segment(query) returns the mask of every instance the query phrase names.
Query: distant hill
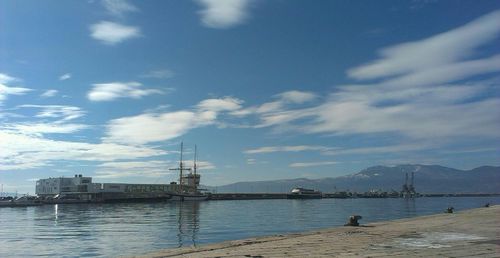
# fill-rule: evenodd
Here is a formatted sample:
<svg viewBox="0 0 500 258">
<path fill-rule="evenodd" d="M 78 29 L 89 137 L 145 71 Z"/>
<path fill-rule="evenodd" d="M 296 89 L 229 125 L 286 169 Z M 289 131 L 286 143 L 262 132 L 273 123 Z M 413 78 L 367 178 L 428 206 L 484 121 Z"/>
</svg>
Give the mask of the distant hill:
<svg viewBox="0 0 500 258">
<path fill-rule="evenodd" d="M 316 189 L 325 192 L 343 191 L 347 190 L 359 192 L 363 192 L 375 189 L 380 189 L 384 191 L 394 190 L 399 191 L 404 183 L 406 173 L 410 174 L 414 172 L 415 187 L 418 193 L 500 193 L 500 167 L 490 166 L 484 166 L 469 170 L 461 170 L 435 165 L 400 165 L 396 166 L 376 166 L 368 168 L 354 174 L 333 178 L 311 179 L 303 178 L 267 181 L 241 182 L 215 187 L 207 187 L 212 191 L 216 191 L 220 193 L 229 192 L 286 192 L 295 187 L 300 187 Z"/>
</svg>

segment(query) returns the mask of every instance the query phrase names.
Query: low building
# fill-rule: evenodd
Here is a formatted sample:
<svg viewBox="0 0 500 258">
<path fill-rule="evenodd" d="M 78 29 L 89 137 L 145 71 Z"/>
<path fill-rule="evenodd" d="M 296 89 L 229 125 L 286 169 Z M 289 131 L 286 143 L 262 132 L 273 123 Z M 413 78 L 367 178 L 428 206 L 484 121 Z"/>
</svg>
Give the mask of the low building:
<svg viewBox="0 0 500 258">
<path fill-rule="evenodd" d="M 91 177 L 84 177 L 81 175 L 76 175 L 73 177 L 67 178 L 63 177 L 55 178 L 41 179 L 36 182 L 36 194 L 41 197 L 46 199 L 51 198 L 72 198 L 82 200 L 102 200 L 127 199 L 167 198 L 171 192 L 178 192 L 180 187 L 178 184 L 137 184 L 115 183 L 93 183 Z"/>
</svg>

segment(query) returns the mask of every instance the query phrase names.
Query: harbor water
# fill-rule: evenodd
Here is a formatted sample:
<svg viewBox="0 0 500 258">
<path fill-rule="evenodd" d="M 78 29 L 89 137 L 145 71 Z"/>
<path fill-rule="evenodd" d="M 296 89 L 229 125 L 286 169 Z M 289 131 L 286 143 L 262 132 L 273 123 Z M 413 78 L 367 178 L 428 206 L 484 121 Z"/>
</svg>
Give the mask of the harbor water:
<svg viewBox="0 0 500 258">
<path fill-rule="evenodd" d="M 400 199 L 356 199 L 258 200 L 220 201 L 192 202 L 138 203 L 94 204 L 65 204 L 30 207 L 0 208 L 0 257 L 26 257 L 39 256 L 62 257 L 107 257 L 126 256 L 149 253 L 160 249 L 203 244 L 259 236 L 299 232 L 343 225 L 351 214 L 358 214 L 363 216 L 361 223 L 389 220 L 441 213 L 449 206 L 453 206 L 456 211 L 481 207 L 487 203 L 500 205 L 500 197 L 438 197 L 434 198 Z"/>
</svg>

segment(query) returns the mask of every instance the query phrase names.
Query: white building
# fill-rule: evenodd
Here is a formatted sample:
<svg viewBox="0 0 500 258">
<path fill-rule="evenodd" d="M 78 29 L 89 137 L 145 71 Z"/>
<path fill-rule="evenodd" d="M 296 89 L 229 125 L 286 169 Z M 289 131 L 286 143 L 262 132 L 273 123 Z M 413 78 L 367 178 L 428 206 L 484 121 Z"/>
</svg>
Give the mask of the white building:
<svg viewBox="0 0 500 258">
<path fill-rule="evenodd" d="M 92 177 L 84 177 L 80 174 L 70 178 L 61 177 L 57 178 L 40 179 L 36 183 L 36 194 L 40 196 L 52 196 L 60 194 L 72 192 L 87 193 L 96 193 L 100 191 L 102 186 L 101 184 L 92 183 Z"/>
<path fill-rule="evenodd" d="M 55 178 L 41 179 L 36 182 L 36 194 L 41 197 L 51 197 L 60 196 L 58 197 L 66 196 L 83 200 L 106 199 L 118 199 L 141 198 L 151 198 L 165 196 L 170 192 L 179 192 L 180 185 L 174 184 L 135 184 L 113 183 L 93 183 L 91 177 L 84 177 L 81 175 L 75 175 L 74 177 L 68 178 L 63 177 Z"/>
</svg>

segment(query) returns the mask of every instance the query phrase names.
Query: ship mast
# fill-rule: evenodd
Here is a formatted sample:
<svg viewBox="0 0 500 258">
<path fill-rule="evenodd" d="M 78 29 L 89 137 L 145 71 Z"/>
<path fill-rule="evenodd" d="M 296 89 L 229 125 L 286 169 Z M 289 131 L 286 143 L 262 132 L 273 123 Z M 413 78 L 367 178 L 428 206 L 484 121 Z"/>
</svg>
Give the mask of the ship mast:
<svg viewBox="0 0 500 258">
<path fill-rule="evenodd" d="M 194 174 L 192 179 L 194 183 L 194 191 L 196 192 L 198 191 L 197 187 L 198 185 L 197 166 L 197 145 L 195 144 L 194 160 L 193 164 L 193 168 Z"/>
<path fill-rule="evenodd" d="M 196 164 L 197 158 L 197 146 L 195 145 L 194 161 L 194 168 L 193 166 L 194 170 L 194 174 L 196 177 L 197 171 L 197 162 Z"/>
<path fill-rule="evenodd" d="M 181 146 L 180 157 L 179 166 L 178 168 L 170 169 L 168 170 L 179 170 L 179 184 L 180 190 L 182 193 L 183 183 L 183 171 L 186 170 L 190 171 L 192 169 L 188 168 L 185 168 L 183 162 L 183 142 L 181 142 Z"/>
<path fill-rule="evenodd" d="M 183 175 L 183 143 L 181 140 L 181 144 L 180 159 L 179 165 L 180 175 L 179 182 L 182 188 L 183 181 L 182 183 Z"/>
</svg>

